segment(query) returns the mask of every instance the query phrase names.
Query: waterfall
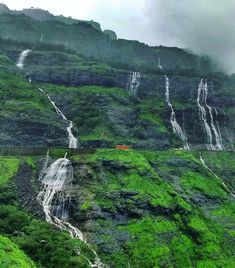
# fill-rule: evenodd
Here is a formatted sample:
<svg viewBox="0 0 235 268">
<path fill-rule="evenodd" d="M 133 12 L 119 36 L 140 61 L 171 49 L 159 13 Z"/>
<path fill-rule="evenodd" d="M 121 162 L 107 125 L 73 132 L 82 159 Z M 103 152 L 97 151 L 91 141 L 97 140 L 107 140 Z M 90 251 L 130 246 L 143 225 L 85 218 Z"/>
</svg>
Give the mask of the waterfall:
<svg viewBox="0 0 235 268">
<path fill-rule="evenodd" d="M 129 76 L 129 80 L 127 84 L 127 89 L 130 95 L 134 95 L 135 96 L 137 95 L 140 83 L 140 79 L 141 75 L 139 72 L 130 72 Z"/>
<path fill-rule="evenodd" d="M 20 55 L 17 61 L 16 66 L 21 69 L 25 68 L 24 67 L 24 64 L 25 58 L 33 51 L 29 49 L 26 50 L 24 50 Z"/>
<path fill-rule="evenodd" d="M 40 91 L 47 96 L 48 99 L 54 108 L 57 114 L 61 116 L 62 118 L 68 125 L 67 129 L 69 142 L 69 148 L 77 148 L 78 146 L 78 141 L 74 136 L 72 132 L 72 129 L 74 126 L 73 122 L 67 119 L 65 115 L 62 112 L 56 105 L 55 103 L 48 94 L 44 93 L 46 92 L 40 88 L 39 89 Z"/>
<path fill-rule="evenodd" d="M 163 68 L 161 64 L 161 59 L 162 58 L 158 57 L 158 68 L 162 70 Z"/>
<path fill-rule="evenodd" d="M 219 144 L 221 145 L 222 149 L 224 149 L 222 137 L 220 127 L 218 121 L 218 112 L 216 108 L 214 108 L 214 109 L 216 116 L 216 125 L 218 130 L 219 140 Z"/>
<path fill-rule="evenodd" d="M 173 131 L 176 135 L 180 137 L 184 144 L 184 149 L 189 150 L 189 146 L 187 142 L 187 138 L 183 131 L 182 130 L 180 126 L 177 122 L 175 113 L 172 105 L 170 101 L 170 95 L 169 86 L 170 86 L 169 82 L 169 78 L 165 75 L 165 90 L 166 88 L 165 96 L 165 100 L 168 106 L 170 107 L 171 111 L 171 115 L 170 120 L 173 130 Z"/>
<path fill-rule="evenodd" d="M 83 256 L 87 261 L 91 267 L 103 268 L 107 267 L 102 263 L 97 254 L 86 241 L 84 237 L 82 232 L 77 228 L 72 225 L 68 222 L 68 209 L 70 204 L 71 198 L 69 193 L 71 190 L 71 183 L 73 179 L 73 170 L 72 163 L 66 158 L 66 154 L 64 157 L 57 160 L 45 169 L 45 167 L 48 163 L 48 159 L 49 155 L 48 154 L 43 169 L 45 170 L 41 172 L 39 178 L 42 184 L 41 190 L 38 195 L 37 198 L 42 207 L 46 217 L 46 221 L 51 224 L 62 230 L 68 231 L 71 237 L 78 239 L 84 242 L 89 248 L 93 253 L 95 257 L 95 263 L 93 263 L 87 258 Z M 80 255 L 80 251 L 81 250 L 77 249 L 77 254 Z"/>
<path fill-rule="evenodd" d="M 203 158 L 202 157 L 201 153 L 200 155 L 200 160 L 205 169 L 209 171 L 212 175 L 220 181 L 226 190 L 230 193 L 233 198 L 235 198 L 235 192 L 232 188 L 232 192 L 227 185 L 223 182 L 223 180 L 218 177 L 206 164 Z"/>
<path fill-rule="evenodd" d="M 222 143 L 222 138 L 220 130 L 218 123 L 218 120 L 217 122 L 218 132 L 214 123 L 213 110 L 207 103 L 208 89 L 207 81 L 205 81 L 205 84 L 203 79 L 201 79 L 200 84 L 199 82 L 197 101 L 198 106 L 199 110 L 199 117 L 201 121 L 202 121 L 206 131 L 207 137 L 207 142 L 206 146 L 208 150 L 223 150 L 224 148 L 223 144 Z M 207 120 L 207 115 L 206 110 L 203 106 L 202 107 L 203 103 L 209 112 L 210 122 L 210 126 Z M 216 145 L 213 145 L 213 137 L 212 133 L 214 134 Z"/>
<path fill-rule="evenodd" d="M 208 150 L 215 150 L 215 148 L 212 143 L 212 135 L 210 127 L 208 123 L 207 124 L 207 119 L 206 112 L 205 108 L 200 104 L 201 96 L 202 94 L 202 102 L 205 102 L 205 88 L 203 79 L 202 78 L 199 84 L 198 91 L 197 102 L 199 110 L 199 117 L 200 119 L 203 123 L 206 131 L 207 137 L 207 142 L 206 146 Z"/>
<path fill-rule="evenodd" d="M 218 133 L 216 128 L 214 124 L 213 111 L 211 107 L 207 104 L 208 88 L 207 83 L 207 79 L 204 86 L 205 92 L 205 104 L 209 111 L 210 118 L 211 122 L 211 127 L 213 131 L 215 138 L 216 144 L 215 148 L 218 150 L 223 150 L 224 148 L 222 142 L 222 138 L 220 134 Z M 217 122 L 218 124 L 218 121 Z"/>
<path fill-rule="evenodd" d="M 49 149 L 46 154 L 46 158 L 43 166 L 39 175 L 39 180 L 41 181 L 44 176 L 47 169 L 48 164 L 49 160 Z"/>
</svg>

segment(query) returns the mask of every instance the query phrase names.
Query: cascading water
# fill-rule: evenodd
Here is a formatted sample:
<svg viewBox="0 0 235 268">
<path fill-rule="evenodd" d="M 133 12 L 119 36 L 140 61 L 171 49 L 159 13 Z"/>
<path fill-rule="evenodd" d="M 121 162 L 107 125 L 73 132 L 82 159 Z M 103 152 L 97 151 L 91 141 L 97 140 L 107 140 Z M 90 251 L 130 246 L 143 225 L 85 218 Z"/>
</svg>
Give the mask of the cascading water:
<svg viewBox="0 0 235 268">
<path fill-rule="evenodd" d="M 208 150 L 215 150 L 215 148 L 212 143 L 212 135 L 210 127 L 208 123 L 207 122 L 206 110 L 205 109 L 201 104 L 200 102 L 201 98 L 201 94 L 202 96 L 202 102 L 206 103 L 205 102 L 205 88 L 203 79 L 202 78 L 199 84 L 198 91 L 197 102 L 199 110 L 199 117 L 200 119 L 203 123 L 206 131 L 207 137 L 207 142 L 206 146 Z"/>
<path fill-rule="evenodd" d="M 235 198 L 235 191 L 233 188 L 231 191 L 230 187 L 229 187 L 222 181 L 223 180 L 219 178 L 206 164 L 203 158 L 202 157 L 201 153 L 200 155 L 200 160 L 205 169 L 209 171 L 212 175 L 220 181 L 221 181 L 222 184 L 226 190 L 230 193 L 233 198 Z"/>
<path fill-rule="evenodd" d="M 59 115 L 63 118 L 62 119 L 66 121 L 68 125 L 67 129 L 69 142 L 69 148 L 77 148 L 78 146 L 78 141 L 74 136 L 72 132 L 72 128 L 74 127 L 73 122 L 67 119 L 66 117 L 62 112 L 56 105 L 55 103 L 48 94 L 44 93 L 46 92 L 40 88 L 39 89 L 40 91 L 47 96 L 48 99 L 54 108 L 58 115 Z"/>
<path fill-rule="evenodd" d="M 219 126 L 217 120 L 217 123 L 218 131 L 214 123 L 213 110 L 207 103 L 208 89 L 207 81 L 205 81 L 205 84 L 203 79 L 201 79 L 200 84 L 199 82 L 197 101 L 198 106 L 199 110 L 199 117 L 203 124 L 206 131 L 207 137 L 207 142 L 206 146 L 208 150 L 223 150 L 224 148 L 223 144 L 222 143 L 222 138 Z M 203 105 L 208 109 L 210 118 L 210 126 L 207 120 L 207 115 L 206 110 L 203 106 Z M 215 140 L 216 144 L 214 146 L 213 143 L 213 137 L 212 133 L 214 133 Z"/>
<path fill-rule="evenodd" d="M 222 149 L 224 149 L 222 137 L 220 127 L 218 121 L 218 112 L 216 108 L 214 108 L 214 109 L 216 116 L 216 125 L 218 130 L 219 140 L 219 144 L 221 145 Z"/>
<path fill-rule="evenodd" d="M 141 75 L 139 72 L 130 72 L 129 76 L 129 80 L 127 84 L 127 89 L 130 95 L 134 95 L 135 96 L 137 95 L 140 83 L 140 79 Z"/>
<path fill-rule="evenodd" d="M 207 81 L 206 79 L 204 87 L 205 93 L 205 104 L 209 111 L 210 118 L 211 122 L 211 127 L 213 131 L 215 138 L 216 143 L 215 148 L 217 150 L 223 150 L 224 148 L 223 143 L 222 145 L 222 140 L 221 136 L 217 130 L 214 124 L 213 112 L 212 108 L 207 104 L 208 88 Z M 217 122 L 218 124 L 218 121 Z"/>
<path fill-rule="evenodd" d="M 169 79 L 165 74 L 165 86 L 166 90 L 165 95 L 165 100 L 167 104 L 170 108 L 171 110 L 171 115 L 170 120 L 173 130 L 173 131 L 176 135 L 180 137 L 184 144 L 184 149 L 189 150 L 189 146 L 187 142 L 187 138 L 183 131 L 182 130 L 180 126 L 177 122 L 175 113 L 172 105 L 170 101 L 170 93 L 169 89 L 170 85 L 169 83 Z"/>
<path fill-rule="evenodd" d="M 73 179 L 73 170 L 72 163 L 66 158 L 66 154 L 64 157 L 57 160 L 48 167 L 47 167 L 49 155 L 47 153 L 47 157 L 42 171 L 40 174 L 39 178 L 42 183 L 42 188 L 37 197 L 37 199 L 40 203 L 43 208 L 46 217 L 46 221 L 51 224 L 62 230 L 68 231 L 71 237 L 78 239 L 84 242 L 90 249 L 93 253 L 95 257 L 95 263 L 92 263 L 89 259 L 79 253 L 81 252 L 77 248 L 77 254 L 83 256 L 87 261 L 91 267 L 102 268 L 107 267 L 102 263 L 97 254 L 86 241 L 84 237 L 82 232 L 77 228 L 67 222 L 68 218 L 68 209 L 70 204 L 71 198 L 69 193 L 71 189 L 71 183 Z"/>
<path fill-rule="evenodd" d="M 161 64 L 161 59 L 162 58 L 158 57 L 158 67 L 161 71 L 163 68 Z"/>
<path fill-rule="evenodd" d="M 26 50 L 24 50 L 20 55 L 17 61 L 16 66 L 21 69 L 23 69 L 24 65 L 24 62 L 26 58 L 32 51 L 33 50 L 28 49 Z"/>
</svg>

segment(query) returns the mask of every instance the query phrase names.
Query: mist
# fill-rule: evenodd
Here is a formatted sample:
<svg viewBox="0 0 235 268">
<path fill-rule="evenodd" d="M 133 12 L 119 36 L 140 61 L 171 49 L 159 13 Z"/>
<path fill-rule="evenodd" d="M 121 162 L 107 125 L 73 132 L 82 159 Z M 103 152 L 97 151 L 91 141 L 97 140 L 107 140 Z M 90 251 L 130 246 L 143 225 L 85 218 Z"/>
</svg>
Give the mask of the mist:
<svg viewBox="0 0 235 268">
<path fill-rule="evenodd" d="M 210 56 L 228 72 L 235 72 L 235 18 L 234 14 L 235 8 L 235 0 L 226 0 L 222 1 L 218 0 L 182 0 L 178 1 L 172 0 L 150 0 L 148 3 L 148 14 L 145 15 L 148 20 L 149 34 L 148 32 L 149 43 L 154 44 L 152 43 L 162 44 L 170 46 L 177 46 L 189 49 L 198 54 L 205 54 Z"/>
<path fill-rule="evenodd" d="M 197 54 L 208 55 L 214 59 L 227 72 L 235 72 L 235 33 L 235 1 L 233 0 L 165 0 L 118 0 L 114 1 L 106 0 L 85 0 L 69 0 L 65 1 L 45 0 L 3 0 L 2 2 L 8 5 L 13 9 L 27 8 L 32 6 L 46 9 L 55 14 L 61 14 L 79 19 L 93 19 L 101 24 L 102 29 L 109 29 L 113 30 L 117 33 L 118 37 L 131 40 L 137 40 L 153 46 L 159 45 L 170 46 L 177 46 L 182 48 L 186 48 Z"/>
</svg>

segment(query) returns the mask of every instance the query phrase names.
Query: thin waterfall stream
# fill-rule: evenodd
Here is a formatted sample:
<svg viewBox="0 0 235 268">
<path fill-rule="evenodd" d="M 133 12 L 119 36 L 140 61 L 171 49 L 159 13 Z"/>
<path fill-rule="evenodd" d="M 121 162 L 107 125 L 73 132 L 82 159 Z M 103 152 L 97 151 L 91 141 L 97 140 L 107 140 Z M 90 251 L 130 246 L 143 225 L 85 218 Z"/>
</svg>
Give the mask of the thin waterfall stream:
<svg viewBox="0 0 235 268">
<path fill-rule="evenodd" d="M 208 88 L 207 81 L 206 79 L 204 86 L 205 96 L 205 104 L 209 111 L 210 118 L 211 122 L 211 127 L 213 131 L 215 138 L 216 144 L 215 146 L 216 150 L 223 150 L 224 148 L 223 144 L 222 143 L 222 139 L 217 130 L 214 124 L 213 112 L 212 108 L 207 104 Z M 217 122 L 218 124 L 218 121 Z"/>
<path fill-rule="evenodd" d="M 127 84 L 127 89 L 130 95 L 136 96 L 137 95 L 140 84 L 140 82 L 141 74 L 138 72 L 130 72 L 129 76 L 129 80 Z"/>
<path fill-rule="evenodd" d="M 70 120 L 68 120 L 61 110 L 57 107 L 55 103 L 48 94 L 46 94 L 44 90 L 40 88 L 38 89 L 44 94 L 45 94 L 48 99 L 54 108 L 57 113 L 57 114 L 61 116 L 63 120 L 65 120 L 68 125 L 66 129 L 67 129 L 69 142 L 69 148 L 74 148 L 74 149 L 78 147 L 78 141 L 74 136 L 72 132 L 72 129 L 74 126 L 73 122 Z M 24 62 L 26 58 L 32 51 L 33 50 L 28 49 L 23 51 L 22 52 L 20 55 L 16 64 L 16 66 L 23 70 L 24 67 Z M 31 77 L 29 77 L 29 83 L 33 82 L 32 81 Z"/>
<path fill-rule="evenodd" d="M 233 198 L 235 198 L 235 191 L 234 189 L 230 189 L 230 187 L 229 187 L 224 183 L 222 179 L 217 176 L 217 174 L 216 174 L 206 165 L 205 161 L 200 153 L 200 160 L 205 169 L 209 171 L 212 175 L 220 181 L 221 181 L 222 184 L 226 190 L 230 193 Z"/>
<path fill-rule="evenodd" d="M 170 101 L 170 86 L 169 79 L 165 74 L 165 90 L 166 88 L 165 95 L 165 100 L 168 106 L 170 107 L 171 111 L 171 115 L 170 120 L 173 130 L 174 133 L 178 136 L 179 136 L 182 141 L 184 145 L 184 149 L 189 150 L 189 144 L 188 146 L 187 138 L 185 134 L 178 123 L 176 119 L 176 116 L 172 105 Z"/>
<path fill-rule="evenodd" d="M 43 89 L 39 88 L 40 91 L 44 94 L 45 94 L 48 99 L 54 108 L 57 114 L 61 116 L 61 117 L 68 125 L 67 129 L 69 142 L 69 148 L 77 148 L 78 146 L 78 141 L 74 136 L 72 132 L 72 129 L 74 126 L 73 122 L 67 119 L 67 118 L 62 112 L 56 105 L 54 101 L 51 98 Z"/>
</svg>

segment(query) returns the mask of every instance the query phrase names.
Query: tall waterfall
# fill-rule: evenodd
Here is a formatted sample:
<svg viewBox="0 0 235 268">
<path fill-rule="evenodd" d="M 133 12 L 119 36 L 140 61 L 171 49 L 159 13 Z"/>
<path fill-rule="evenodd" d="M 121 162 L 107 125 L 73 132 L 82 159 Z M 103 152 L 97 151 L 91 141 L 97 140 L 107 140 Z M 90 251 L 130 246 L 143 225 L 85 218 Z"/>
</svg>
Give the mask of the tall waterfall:
<svg viewBox="0 0 235 268">
<path fill-rule="evenodd" d="M 180 126 L 177 122 L 175 113 L 172 105 L 170 101 L 170 93 L 169 86 L 170 88 L 169 79 L 165 74 L 165 90 L 166 88 L 165 96 L 165 100 L 168 106 L 170 107 L 171 111 L 171 115 L 170 120 L 173 130 L 173 131 L 176 135 L 180 137 L 180 138 L 183 142 L 184 146 L 184 149 L 189 150 L 189 146 L 187 142 L 187 138 L 183 131 L 182 130 Z"/>
<path fill-rule="evenodd" d="M 201 121 L 202 121 L 206 131 L 207 137 L 207 142 L 206 146 L 208 150 L 223 150 L 224 148 L 223 144 L 222 143 L 222 139 L 221 134 L 219 129 L 217 132 L 217 129 L 214 123 L 213 111 L 211 107 L 207 104 L 208 88 L 207 81 L 205 81 L 205 84 L 203 79 L 201 79 L 200 84 L 199 82 L 197 101 L 198 106 L 199 110 L 199 117 Z M 208 109 L 209 113 L 210 121 L 210 126 L 207 120 L 207 115 L 206 110 L 203 106 L 203 105 Z M 214 146 L 213 143 L 213 137 L 212 133 L 214 133 L 215 140 L 216 144 Z"/>
<path fill-rule="evenodd" d="M 17 61 L 16 66 L 20 68 L 21 69 L 23 69 L 24 65 L 25 58 L 33 51 L 29 49 L 26 50 L 24 50 L 20 55 Z"/>
<path fill-rule="evenodd" d="M 137 95 L 140 83 L 140 79 L 141 75 L 139 72 L 130 72 L 129 76 L 129 80 L 127 84 L 127 89 L 130 95 L 134 95 L 135 96 Z"/>
<path fill-rule="evenodd" d="M 206 79 L 204 88 L 205 90 L 205 104 L 209 111 L 210 118 L 211 122 L 211 127 L 213 131 L 215 138 L 216 143 L 215 148 L 218 150 L 223 150 L 224 148 L 222 143 L 222 139 L 214 124 L 213 112 L 212 108 L 207 104 L 208 88 L 207 81 Z M 217 122 L 218 124 L 218 121 Z"/>
<path fill-rule="evenodd" d="M 201 80 L 198 89 L 197 103 L 198 105 L 199 111 L 199 115 L 200 121 L 201 119 L 203 123 L 207 134 L 207 143 L 206 145 L 208 150 L 213 150 L 215 149 L 213 145 L 212 144 L 212 134 L 208 123 L 207 122 L 206 110 L 205 109 L 200 103 L 201 96 L 202 94 L 202 100 L 205 101 L 204 82 L 202 78 Z"/>
<path fill-rule="evenodd" d="M 37 197 L 37 201 L 38 200 L 42 206 L 46 217 L 46 221 L 51 224 L 62 230 L 68 231 L 71 237 L 81 240 L 88 246 L 93 253 L 95 257 L 95 263 L 93 263 L 87 258 L 83 256 L 87 261 L 91 267 L 103 268 L 107 267 L 102 263 L 97 254 L 86 241 L 84 237 L 82 232 L 77 228 L 72 225 L 68 222 L 68 209 L 70 204 L 71 198 L 69 193 L 71 189 L 71 183 L 73 179 L 73 170 L 72 163 L 65 157 L 57 160 L 45 169 L 45 165 L 47 165 L 48 161 L 48 155 L 43 168 L 44 170 L 40 175 L 39 179 L 40 179 L 42 183 L 42 187 Z M 79 256 L 80 252 L 78 248 L 77 253 Z"/>
<path fill-rule="evenodd" d="M 218 144 L 220 144 L 222 148 L 223 151 L 224 148 L 223 143 L 222 136 L 218 120 L 218 112 L 216 108 L 214 108 L 214 109 L 216 116 L 216 124 L 218 131 L 219 140 Z"/>
<path fill-rule="evenodd" d="M 161 59 L 162 58 L 158 57 L 158 68 L 162 70 L 163 68 L 161 64 Z"/>
<path fill-rule="evenodd" d="M 201 153 L 200 155 L 200 160 L 205 169 L 209 171 L 212 175 L 220 181 L 221 181 L 222 184 L 226 190 L 230 193 L 233 198 L 235 198 L 235 190 L 233 189 L 229 189 L 232 187 L 228 187 L 222 180 L 222 179 L 219 178 L 206 164 L 203 158 L 202 157 Z"/>
<path fill-rule="evenodd" d="M 58 115 L 59 115 L 63 118 L 62 119 L 66 121 L 68 125 L 67 129 L 69 142 L 69 148 L 77 148 L 78 146 L 78 141 L 74 136 L 72 132 L 72 130 L 73 126 L 74 126 L 72 121 L 68 120 L 64 114 L 62 112 L 56 105 L 55 103 L 48 94 L 44 93 L 46 92 L 40 88 L 39 89 L 40 91 L 47 96 L 48 99 L 54 108 Z"/>
</svg>

